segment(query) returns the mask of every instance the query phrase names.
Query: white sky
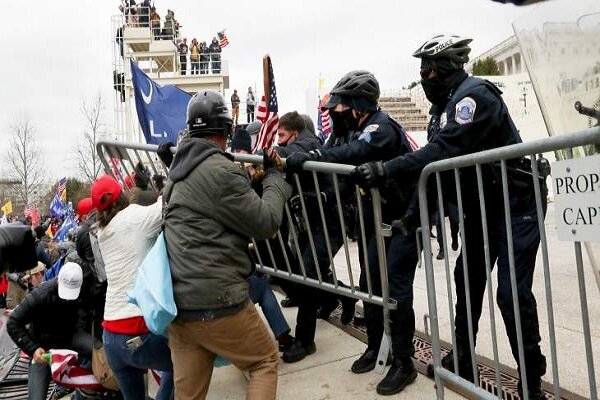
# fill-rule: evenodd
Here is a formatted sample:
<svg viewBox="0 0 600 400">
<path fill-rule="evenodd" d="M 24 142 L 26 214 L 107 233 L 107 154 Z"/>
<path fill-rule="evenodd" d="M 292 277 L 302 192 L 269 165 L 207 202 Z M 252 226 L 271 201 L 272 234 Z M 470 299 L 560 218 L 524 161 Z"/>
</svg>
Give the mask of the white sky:
<svg viewBox="0 0 600 400">
<path fill-rule="evenodd" d="M 252 1 L 156 0 L 155 5 L 163 19 L 167 8 L 174 9 L 184 37 L 208 41 L 220 30 L 226 27 L 230 45 L 223 50 L 223 58 L 229 60 L 231 86 L 243 94 L 249 85 L 261 85 L 262 73 L 261 58 L 266 52 L 272 56 L 281 113 L 293 110 L 306 111 L 306 89 L 316 87 L 320 73 L 330 87 L 345 73 L 353 69 L 371 70 L 379 80 L 382 89 L 399 89 L 418 78 L 418 60 L 411 57 L 413 51 L 434 34 L 448 32 L 474 37 L 472 55 L 479 54 L 512 35 L 511 22 L 536 7 L 521 8 L 485 0 L 334 0 L 318 1 L 256 0 Z M 17 1 L 2 0 L 3 21 L 0 25 L 0 49 L 2 53 L 0 67 L 0 175 L 6 174 L 7 150 L 11 124 L 18 115 L 27 114 L 35 125 L 48 179 L 77 174 L 75 153 L 76 141 L 83 135 L 85 124 L 79 108 L 83 98 L 90 100 L 101 91 L 105 101 L 104 121 L 110 133 L 113 125 L 112 48 L 111 16 L 117 13 L 118 1 L 97 0 Z"/>
</svg>

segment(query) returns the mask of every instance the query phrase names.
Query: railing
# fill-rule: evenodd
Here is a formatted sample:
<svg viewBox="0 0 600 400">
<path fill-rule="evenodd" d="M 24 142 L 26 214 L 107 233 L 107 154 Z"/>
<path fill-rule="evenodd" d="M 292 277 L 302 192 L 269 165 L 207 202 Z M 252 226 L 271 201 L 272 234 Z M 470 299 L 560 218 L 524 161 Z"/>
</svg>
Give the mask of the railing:
<svg viewBox="0 0 600 400">
<path fill-rule="evenodd" d="M 518 362 L 524 400 L 530 398 L 529 393 L 524 336 L 536 334 L 522 329 L 524 323 L 531 327 L 531 320 L 523 320 L 522 312 L 527 305 L 523 295 L 532 285 L 521 282 L 517 288 L 517 273 L 523 273 L 523 268 L 533 268 L 531 259 L 525 262 L 518 248 L 524 245 L 513 237 L 513 233 L 518 231 L 510 212 L 514 211 L 508 177 L 510 160 L 529 155 L 531 162 L 531 180 L 535 202 L 535 209 L 543 269 L 548 328 L 548 342 L 541 340 L 544 347 L 549 341 L 552 376 L 552 391 L 556 399 L 562 398 L 557 349 L 555 314 L 561 305 L 553 296 L 548 239 L 544 220 L 545 204 L 535 154 L 600 143 L 600 127 L 587 131 L 519 144 L 434 162 L 424 168 L 419 181 L 419 197 L 423 245 L 435 376 L 438 400 L 443 398 L 444 384 L 449 383 L 463 392 L 484 399 L 502 398 L 501 371 L 499 345 L 495 321 L 491 270 L 495 262 L 495 252 L 499 247 L 506 246 L 502 262 L 509 269 L 502 272 L 502 279 L 509 279 L 509 288 L 503 283 L 503 314 L 514 313 L 514 330 L 516 341 L 511 348 Z M 469 355 L 472 371 L 460 371 L 457 351 L 453 352 L 452 367 L 442 365 L 440 319 L 446 320 L 445 315 L 439 315 L 435 276 L 445 274 L 452 348 L 456 350 L 457 342 L 453 295 L 446 232 L 442 231 L 445 255 L 443 271 L 436 271 L 433 264 L 430 237 L 430 218 L 427 192 L 429 179 L 435 177 L 439 217 L 443 222 L 445 214 L 442 186 L 442 172 L 446 181 L 453 173 L 460 225 L 462 273 L 456 271 L 457 300 L 465 305 L 468 330 L 468 349 L 463 349 Z M 479 385 L 475 345 L 478 317 L 472 315 L 474 306 L 480 308 L 483 301 L 483 288 L 474 289 L 473 280 L 476 273 L 484 282 L 488 294 L 489 320 L 497 395 L 484 391 Z M 563 293 L 578 292 L 582 329 L 581 339 L 584 343 L 585 359 L 589 390 L 588 394 L 580 393 L 594 400 L 598 398 L 594 365 L 591 329 L 581 247 L 581 243 L 574 243 L 577 287 L 561 288 Z M 496 168 L 499 162 L 501 186 L 496 209 L 485 203 L 490 197 L 484 197 L 484 168 Z M 466 183 L 460 177 L 466 168 L 475 169 L 477 193 L 463 193 L 460 186 Z M 505 238 L 493 233 L 497 229 L 505 230 Z M 568 364 L 574 364 L 575 354 L 570 351 Z M 471 374 L 476 384 L 460 377 Z M 483 237 L 474 237 L 472 232 L 481 229 Z M 591 310 L 597 317 L 599 300 Z M 563 337 L 562 345 L 575 346 L 572 341 L 565 343 Z M 563 274 L 560 285 L 568 283 Z M 470 201 L 471 206 L 464 207 L 465 201 Z M 470 219 L 466 228 L 465 215 Z M 575 326 L 568 326 L 569 331 L 575 330 Z M 457 286 L 464 287 L 464 293 Z M 474 257 L 472 253 L 483 255 Z"/>
<path fill-rule="evenodd" d="M 384 332 L 380 348 L 376 370 L 383 373 L 391 346 L 389 311 L 395 308 L 395 303 L 389 297 L 386 254 L 384 237 L 391 233 L 391 227 L 382 225 L 382 215 L 379 191 L 373 188 L 368 195 L 353 183 L 349 184 L 347 175 L 353 170 L 354 166 L 314 162 L 306 162 L 302 179 L 295 173 L 292 184 L 295 188 L 295 197 L 285 205 L 285 215 L 282 228 L 273 239 L 258 242 L 252 239 L 257 269 L 272 276 L 291 282 L 316 288 L 339 296 L 361 300 L 366 303 L 382 306 L 384 313 Z M 107 173 L 116 177 L 127 191 L 126 177 L 131 175 L 137 163 L 142 163 L 152 174 L 166 176 L 169 169 L 155 156 L 156 145 L 109 142 L 100 142 L 97 146 L 98 153 Z M 360 258 L 357 246 L 352 245 L 346 234 L 347 222 L 344 211 L 350 202 L 356 205 L 358 241 L 362 253 Z M 262 164 L 262 157 L 235 154 L 235 161 L 257 165 Z M 358 277 L 357 263 L 361 266 L 361 278 Z M 326 198 L 321 192 L 328 188 Z M 374 257 L 370 265 L 369 254 Z M 306 190 L 307 183 L 311 186 L 311 190 Z M 365 284 L 355 285 L 359 280 Z M 367 236 L 367 232 L 375 233 Z"/>
</svg>

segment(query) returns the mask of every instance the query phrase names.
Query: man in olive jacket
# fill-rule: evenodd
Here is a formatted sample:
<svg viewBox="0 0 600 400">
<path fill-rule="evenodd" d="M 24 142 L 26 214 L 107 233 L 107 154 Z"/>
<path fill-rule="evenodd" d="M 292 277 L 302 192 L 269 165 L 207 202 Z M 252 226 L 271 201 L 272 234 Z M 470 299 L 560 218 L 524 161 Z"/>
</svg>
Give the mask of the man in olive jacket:
<svg viewBox="0 0 600 400">
<path fill-rule="evenodd" d="M 166 205 L 164 212 L 164 229 L 169 255 L 175 300 L 179 314 L 169 328 L 169 340 L 174 368 L 176 399 L 205 399 L 215 358 L 218 354 L 228 359 L 240 369 L 249 371 L 250 377 L 246 399 L 276 399 L 278 354 L 273 340 L 249 298 L 248 279 L 253 274 L 253 266 L 247 248 L 250 237 L 260 240 L 267 239 L 276 233 L 281 222 L 284 205 L 291 193 L 291 188 L 274 168 L 267 169 L 263 183 L 263 197 L 259 197 L 251 187 L 245 171 L 224 152 L 226 136 L 231 129 L 232 121 L 222 96 L 217 91 L 200 91 L 189 101 L 187 114 L 189 135 L 181 140 L 171 166 L 163 197 Z"/>
</svg>

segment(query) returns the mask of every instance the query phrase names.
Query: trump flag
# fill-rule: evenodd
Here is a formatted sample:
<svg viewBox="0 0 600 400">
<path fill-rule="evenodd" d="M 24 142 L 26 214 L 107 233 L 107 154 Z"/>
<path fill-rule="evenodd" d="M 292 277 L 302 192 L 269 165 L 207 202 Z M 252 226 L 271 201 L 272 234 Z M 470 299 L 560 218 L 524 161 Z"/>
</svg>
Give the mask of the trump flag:
<svg viewBox="0 0 600 400">
<path fill-rule="evenodd" d="M 178 134 L 186 128 L 186 120 L 187 104 L 192 96 L 173 85 L 159 85 L 149 78 L 132 60 L 130 64 L 135 97 L 135 101 L 138 119 L 146 140 L 147 144 L 159 144 L 166 141 L 177 143 Z"/>
</svg>

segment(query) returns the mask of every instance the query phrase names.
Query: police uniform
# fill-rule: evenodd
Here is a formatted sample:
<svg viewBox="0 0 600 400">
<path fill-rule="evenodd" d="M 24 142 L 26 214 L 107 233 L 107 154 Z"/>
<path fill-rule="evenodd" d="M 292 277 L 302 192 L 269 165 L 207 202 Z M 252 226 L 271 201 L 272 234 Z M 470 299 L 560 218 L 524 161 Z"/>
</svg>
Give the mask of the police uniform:
<svg viewBox="0 0 600 400">
<path fill-rule="evenodd" d="M 522 142 L 501 96 L 501 92 L 490 82 L 474 77 L 467 77 L 455 89 L 445 106 L 431 108 L 432 115 L 428 129 L 431 140 L 427 145 L 414 152 L 384 163 L 387 174 L 398 179 L 418 174 L 430 162 Z M 532 178 L 519 167 L 528 164 L 523 160 L 512 160 L 507 162 L 509 169 L 509 190 L 515 266 L 521 323 L 528 376 L 532 378 L 539 377 L 545 373 L 545 360 L 541 353 L 539 345 L 540 340 L 536 301 L 531 289 L 536 255 L 540 240 Z M 457 293 L 456 316 L 456 335 L 458 348 L 469 354 L 468 327 L 463 269 L 466 247 L 474 334 L 477 334 L 486 282 L 483 234 L 475 168 L 469 167 L 460 170 L 463 201 L 465 242 L 457 261 L 454 273 Z M 498 264 L 498 284 L 497 301 L 503 317 L 514 357 L 518 361 L 517 338 L 511 292 L 506 228 L 499 166 L 482 166 L 490 252 L 490 265 Z M 448 172 L 443 186 L 444 196 L 455 203 L 453 172 Z M 540 181 L 544 213 L 546 208 L 546 185 Z"/>
<path fill-rule="evenodd" d="M 394 229 L 391 237 L 385 239 L 386 243 L 390 297 L 398 302 L 397 309 L 391 312 L 391 322 L 392 350 L 395 357 L 401 359 L 414 355 L 413 339 L 414 331 L 413 290 L 412 286 L 418 257 L 414 231 L 403 233 Z M 322 152 L 320 161 L 357 165 L 368 162 L 381 160 L 385 161 L 412 151 L 402 127 L 385 113 L 378 111 L 371 115 L 360 131 L 351 133 L 343 138 L 331 137 Z M 384 202 L 382 210 L 384 222 L 390 223 L 394 219 L 401 217 L 406 210 L 407 202 L 414 192 L 414 184 L 397 185 L 393 182 L 389 182 L 380 189 Z M 372 211 L 372 207 L 369 203 L 369 194 L 364 194 L 365 205 L 363 209 L 365 220 L 368 260 L 374 295 L 381 295 L 381 286 Z M 378 349 L 383 335 L 383 311 L 381 307 L 365 303 L 364 307 L 369 349 Z M 367 291 L 366 273 L 363 264 L 362 243 L 359 243 L 359 255 L 361 262 L 360 286 L 362 291 Z"/>
</svg>

